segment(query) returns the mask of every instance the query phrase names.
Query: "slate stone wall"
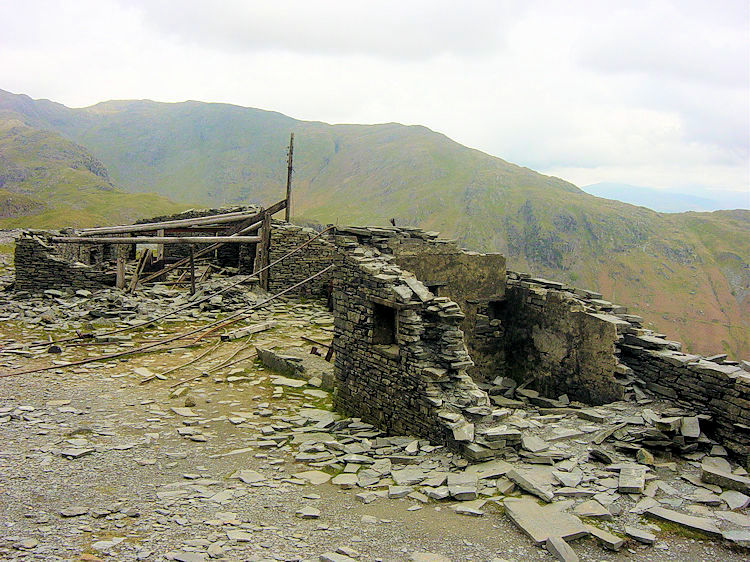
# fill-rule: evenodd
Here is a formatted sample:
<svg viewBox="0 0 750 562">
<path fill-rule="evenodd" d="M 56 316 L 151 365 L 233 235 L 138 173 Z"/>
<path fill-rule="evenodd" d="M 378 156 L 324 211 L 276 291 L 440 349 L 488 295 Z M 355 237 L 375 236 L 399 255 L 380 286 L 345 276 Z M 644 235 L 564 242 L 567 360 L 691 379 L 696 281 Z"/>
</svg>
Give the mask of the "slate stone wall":
<svg viewBox="0 0 750 562">
<path fill-rule="evenodd" d="M 624 386 L 617 381 L 618 360 L 615 354 L 618 338 L 616 318 L 608 318 L 587 306 L 583 298 L 561 288 L 550 287 L 532 280 L 509 279 L 506 295 L 507 299 L 502 311 L 502 324 L 505 328 L 506 374 L 520 384 L 533 379 L 532 387 L 548 397 L 556 397 L 565 393 L 571 398 L 587 403 L 599 404 L 620 400 L 624 397 Z"/>
<path fill-rule="evenodd" d="M 16 240 L 14 261 L 15 265 L 15 290 L 20 291 L 39 292 L 49 289 L 57 289 L 80 288 L 93 289 L 114 286 L 116 277 L 114 273 L 107 273 L 96 267 L 77 262 L 69 261 L 65 258 L 60 256 L 57 250 L 59 245 L 51 244 L 42 235 L 25 235 Z"/>
<path fill-rule="evenodd" d="M 411 273 L 399 267 L 391 253 L 394 243 L 402 244 L 405 238 L 425 235 L 421 232 L 381 229 L 337 229 L 336 274 L 334 280 L 335 359 L 334 370 L 336 385 L 334 400 L 336 408 L 357 416 L 393 434 L 414 434 L 461 451 L 472 459 L 491 458 L 518 444 L 512 431 L 505 440 L 501 432 L 489 439 L 485 436 L 494 419 L 488 395 L 475 384 L 465 370 L 473 365 L 465 344 L 460 325 L 465 317 L 458 304 L 446 297 L 436 297 Z M 377 335 L 389 332 L 377 324 L 390 319 L 393 323 L 393 341 L 385 344 Z M 392 310 L 391 314 L 383 314 L 382 307 Z"/>
<path fill-rule="evenodd" d="M 501 321 L 494 311 L 505 298 L 506 276 L 505 259 L 502 255 L 460 251 L 447 247 L 445 253 L 435 253 L 436 249 L 425 243 L 418 246 L 401 244 L 395 245 L 394 261 L 403 268 L 415 274 L 417 278 L 439 295 L 446 296 L 458 304 L 465 316 L 461 325 L 467 347 L 475 365 L 467 370 L 475 381 L 487 382 L 502 374 L 505 361 L 505 350 L 503 344 L 504 330 Z"/>
<path fill-rule="evenodd" d="M 328 237 L 324 236 L 315 240 L 302 250 L 278 263 L 269 270 L 268 292 L 275 293 L 285 289 L 319 272 L 333 263 L 335 250 L 334 246 Z M 314 237 L 318 234 L 315 230 L 280 221 L 272 221 L 269 255 L 269 263 L 273 262 Z M 332 277 L 334 273 L 330 271 L 295 290 L 294 294 L 321 296 L 327 296 L 330 288 Z"/>
<path fill-rule="evenodd" d="M 708 424 L 712 436 L 719 440 L 730 452 L 747 459 L 750 454 L 750 374 L 736 365 L 718 363 L 697 355 L 686 354 L 674 348 L 676 343 L 650 336 L 645 338 L 629 337 L 621 347 L 623 360 L 645 384 L 648 390 L 661 397 L 670 399 L 698 414 L 708 414 L 712 418 Z"/>
<path fill-rule="evenodd" d="M 650 394 L 674 401 L 689 412 L 712 418 L 700 424 L 711 437 L 723 444 L 732 454 L 746 458 L 750 453 L 750 373 L 720 354 L 710 358 L 683 353 L 681 343 L 644 328 L 642 317 L 629 313 L 625 307 L 604 300 L 600 294 L 549 280 L 532 278 L 526 274 L 508 272 L 507 307 L 503 314 L 508 375 L 521 382 L 533 375 L 544 395 L 553 397 L 563 392 L 584 402 L 597 403 L 622 399 L 646 399 Z"/>
</svg>

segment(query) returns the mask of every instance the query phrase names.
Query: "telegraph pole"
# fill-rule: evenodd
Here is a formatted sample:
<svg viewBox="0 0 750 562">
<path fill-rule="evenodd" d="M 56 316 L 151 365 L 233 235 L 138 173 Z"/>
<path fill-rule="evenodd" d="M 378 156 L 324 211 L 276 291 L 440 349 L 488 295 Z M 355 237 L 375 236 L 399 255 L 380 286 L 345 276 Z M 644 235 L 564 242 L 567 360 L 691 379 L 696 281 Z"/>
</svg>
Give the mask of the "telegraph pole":
<svg viewBox="0 0 750 562">
<path fill-rule="evenodd" d="M 293 149 L 294 133 L 291 133 L 288 151 L 288 170 L 286 192 L 286 201 L 285 218 L 286 222 L 290 222 L 291 210 L 291 190 L 293 166 Z"/>
</svg>

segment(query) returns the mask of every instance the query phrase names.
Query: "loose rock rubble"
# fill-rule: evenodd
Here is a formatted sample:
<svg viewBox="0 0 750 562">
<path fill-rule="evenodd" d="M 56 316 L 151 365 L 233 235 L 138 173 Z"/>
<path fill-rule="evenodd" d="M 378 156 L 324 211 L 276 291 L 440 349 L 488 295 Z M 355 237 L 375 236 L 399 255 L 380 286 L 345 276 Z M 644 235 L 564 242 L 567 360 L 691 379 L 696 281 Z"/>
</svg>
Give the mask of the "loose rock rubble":
<svg viewBox="0 0 750 562">
<path fill-rule="evenodd" d="M 545 551 L 561 560 L 642 558 L 651 560 L 744 559 L 750 539 L 750 482 L 746 472 L 703 432 L 703 414 L 645 395 L 637 402 L 618 402 L 592 408 L 562 396 L 553 401 L 501 377 L 487 386 L 497 422 L 483 439 L 501 438 L 517 445 L 505 458 L 470 464 L 464 457 L 421 438 L 387 435 L 367 422 L 332 411 L 323 358 L 315 357 L 316 367 L 278 373 L 255 361 L 254 345 L 297 366 L 300 355 L 312 349 L 300 336 L 326 341 L 331 337 L 331 317 L 318 303 L 278 303 L 254 313 L 250 324 L 274 322 L 267 329 L 222 343 L 221 352 L 162 377 L 152 377 L 195 358 L 215 344 L 92 364 L 85 367 L 7 378 L 0 387 L 0 557 L 5 559 L 162 560 L 549 560 Z M 188 301 L 185 293 L 156 286 L 132 297 L 110 290 L 20 300 L 3 295 L 0 332 L 6 343 L 0 358 L 3 372 L 49 360 L 67 361 L 108 350 L 127 349 L 153 333 L 132 332 L 126 337 L 96 341 L 96 331 L 153 318 Z M 199 316 L 187 310 L 172 323 L 151 329 L 161 336 L 179 329 L 181 321 L 206 322 L 255 301 L 259 296 L 240 289 L 205 307 Z M 94 328 L 90 346 L 31 349 L 24 346 L 46 334 L 65 335 Z"/>
</svg>

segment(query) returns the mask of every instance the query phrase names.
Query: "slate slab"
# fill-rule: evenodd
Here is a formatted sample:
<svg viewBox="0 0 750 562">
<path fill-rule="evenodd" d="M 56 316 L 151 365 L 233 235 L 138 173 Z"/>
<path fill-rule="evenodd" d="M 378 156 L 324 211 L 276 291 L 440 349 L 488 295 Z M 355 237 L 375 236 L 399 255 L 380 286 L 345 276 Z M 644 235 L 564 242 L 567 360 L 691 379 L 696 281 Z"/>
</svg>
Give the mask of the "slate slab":
<svg viewBox="0 0 750 562">
<path fill-rule="evenodd" d="M 623 466 L 620 470 L 618 485 L 618 490 L 622 493 L 634 493 L 639 494 L 643 493 L 645 485 L 645 468 L 636 466 Z"/>
<path fill-rule="evenodd" d="M 742 509 L 750 505 L 750 497 L 740 492 L 733 490 L 728 490 L 722 493 L 721 493 L 719 497 L 726 502 L 730 510 L 735 510 Z"/>
<path fill-rule="evenodd" d="M 573 549 L 561 537 L 551 537 L 547 539 L 546 544 L 547 550 L 561 562 L 578 562 L 579 558 Z"/>
<path fill-rule="evenodd" d="M 505 511 L 509 518 L 528 536 L 538 545 L 545 543 L 550 537 L 559 537 L 565 539 L 573 539 L 586 536 L 589 532 L 579 518 L 574 515 L 559 511 L 559 507 L 555 504 L 540 506 L 535 499 L 526 497 L 521 499 L 509 498 L 504 501 Z"/>
<path fill-rule="evenodd" d="M 647 514 L 666 521 L 681 525 L 690 529 L 708 534 L 708 535 L 721 538 L 722 533 L 712 520 L 706 518 L 688 515 L 672 510 L 660 507 L 654 507 L 646 511 Z"/>
<path fill-rule="evenodd" d="M 331 475 L 321 471 L 313 470 L 296 473 L 294 476 L 302 479 L 307 481 L 311 484 L 315 485 L 319 485 L 329 481 L 331 479 Z"/>
<path fill-rule="evenodd" d="M 343 473 L 334 477 L 331 481 L 331 483 L 338 486 L 343 489 L 348 489 L 356 487 L 358 484 L 358 475 L 351 473 Z"/>
<path fill-rule="evenodd" d="M 531 435 L 524 435 L 522 438 L 522 447 L 526 450 L 535 453 L 541 452 L 546 450 L 550 447 L 549 443 L 538 437 Z"/>
<path fill-rule="evenodd" d="M 526 475 L 516 469 L 514 469 L 507 473 L 507 477 L 522 489 L 550 503 L 554 498 L 554 494 L 549 487 L 538 482 L 529 475 Z"/>
<path fill-rule="evenodd" d="M 463 473 L 448 473 L 447 484 L 451 496 L 457 500 L 466 501 L 477 499 L 478 481 L 477 474 Z"/>
<path fill-rule="evenodd" d="M 259 473 L 255 471 L 242 469 L 237 471 L 230 476 L 231 479 L 238 479 L 245 483 L 250 484 L 260 482 L 266 480 L 266 477 Z"/>
<path fill-rule="evenodd" d="M 591 499 L 580 504 L 573 510 L 576 514 L 582 517 L 588 517 L 607 520 L 612 520 L 612 514 L 603 506 L 598 501 Z"/>
<path fill-rule="evenodd" d="M 397 486 L 409 486 L 418 484 L 426 479 L 426 474 L 420 468 L 409 467 L 401 470 L 392 470 L 391 475 Z"/>
<path fill-rule="evenodd" d="M 626 535 L 643 544 L 652 545 L 656 542 L 656 538 L 655 534 L 645 530 L 630 526 L 625 526 L 624 530 Z"/>
<path fill-rule="evenodd" d="M 735 490 L 746 494 L 750 494 L 750 478 L 733 474 L 717 468 L 705 462 L 701 466 L 701 480 L 708 483 L 717 485 L 731 490 Z"/>
<path fill-rule="evenodd" d="M 586 525 L 587 530 L 608 550 L 619 551 L 624 545 L 624 540 L 617 536 L 607 531 L 591 525 Z"/>
</svg>

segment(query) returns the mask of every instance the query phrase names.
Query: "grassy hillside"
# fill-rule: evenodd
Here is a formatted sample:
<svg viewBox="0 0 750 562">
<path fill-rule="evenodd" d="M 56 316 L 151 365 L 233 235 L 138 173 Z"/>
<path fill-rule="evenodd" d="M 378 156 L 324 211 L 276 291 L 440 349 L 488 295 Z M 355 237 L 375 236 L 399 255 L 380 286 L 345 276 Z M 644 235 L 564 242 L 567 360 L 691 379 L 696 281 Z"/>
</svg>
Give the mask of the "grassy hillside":
<svg viewBox="0 0 750 562">
<path fill-rule="evenodd" d="M 750 357 L 750 211 L 668 214 L 588 195 L 568 182 L 534 172 L 461 145 L 424 127 L 395 125 L 333 125 L 295 120 L 277 113 L 222 104 L 189 103 L 165 104 L 146 101 L 113 101 L 75 110 L 47 101 L 0 92 L 0 108 L 22 114 L 30 125 L 51 130 L 85 147 L 106 165 L 113 182 L 131 192 L 156 192 L 176 200 L 189 200 L 215 204 L 245 202 L 271 203 L 282 197 L 286 174 L 285 149 L 290 131 L 295 133 L 294 216 L 318 222 L 385 224 L 394 217 L 399 225 L 416 225 L 457 237 L 468 248 L 506 253 L 509 267 L 599 290 L 653 322 L 655 328 L 685 342 L 691 350 L 707 353 L 726 351 L 736 357 Z"/>
<path fill-rule="evenodd" d="M 173 212 L 182 207 L 160 196 L 149 194 L 132 194 L 116 189 L 109 177 L 105 166 L 85 149 L 56 133 L 27 126 L 22 115 L 0 110 L 0 228 L 26 227 L 75 226 L 79 227 L 130 221 L 143 216 Z"/>
</svg>

